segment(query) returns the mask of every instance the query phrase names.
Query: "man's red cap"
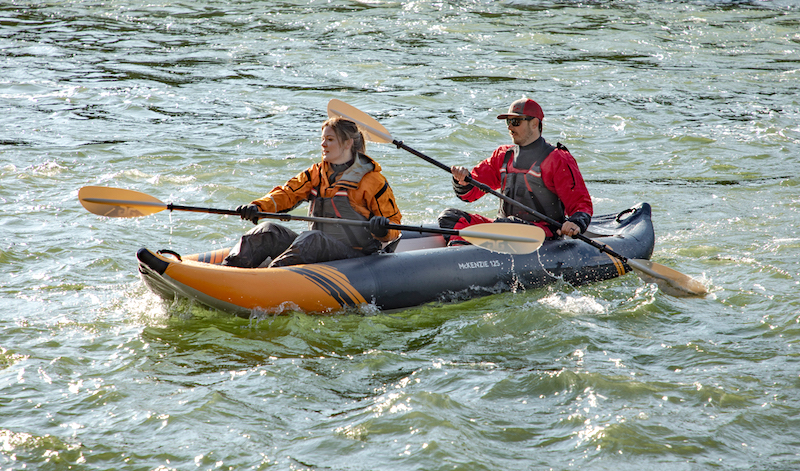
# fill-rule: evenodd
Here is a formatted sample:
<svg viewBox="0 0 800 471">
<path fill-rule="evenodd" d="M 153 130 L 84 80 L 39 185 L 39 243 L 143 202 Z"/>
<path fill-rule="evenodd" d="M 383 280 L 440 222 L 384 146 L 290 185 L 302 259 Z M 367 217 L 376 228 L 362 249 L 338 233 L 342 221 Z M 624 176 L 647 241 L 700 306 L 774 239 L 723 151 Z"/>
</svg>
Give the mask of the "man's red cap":
<svg viewBox="0 0 800 471">
<path fill-rule="evenodd" d="M 508 113 L 497 116 L 497 119 L 504 119 L 518 117 L 533 117 L 537 118 L 541 121 L 544 116 L 542 109 L 534 100 L 523 98 L 513 102 L 509 107 Z"/>
</svg>

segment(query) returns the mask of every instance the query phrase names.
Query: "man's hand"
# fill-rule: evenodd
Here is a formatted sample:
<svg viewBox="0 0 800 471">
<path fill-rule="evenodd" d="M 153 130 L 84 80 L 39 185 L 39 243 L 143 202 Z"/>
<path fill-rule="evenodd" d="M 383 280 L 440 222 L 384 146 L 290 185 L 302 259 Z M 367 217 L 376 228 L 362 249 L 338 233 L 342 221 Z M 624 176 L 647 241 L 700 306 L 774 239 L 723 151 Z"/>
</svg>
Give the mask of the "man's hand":
<svg viewBox="0 0 800 471">
<path fill-rule="evenodd" d="M 561 235 L 572 237 L 581 233 L 580 228 L 577 224 L 567 221 L 563 223 L 561 228 L 556 232 Z"/>
<path fill-rule="evenodd" d="M 460 166 L 451 166 L 451 172 L 453 177 L 459 185 L 463 186 L 467 184 L 466 179 L 470 174 L 470 172 L 467 168 Z"/>
</svg>

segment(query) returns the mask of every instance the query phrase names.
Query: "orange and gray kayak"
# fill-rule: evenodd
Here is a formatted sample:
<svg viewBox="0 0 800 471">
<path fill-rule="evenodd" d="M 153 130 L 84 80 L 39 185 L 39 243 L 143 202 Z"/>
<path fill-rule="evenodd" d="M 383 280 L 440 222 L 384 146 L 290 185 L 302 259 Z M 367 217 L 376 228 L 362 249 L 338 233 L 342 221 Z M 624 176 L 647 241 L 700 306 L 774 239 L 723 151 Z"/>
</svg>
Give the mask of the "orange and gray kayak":
<svg viewBox="0 0 800 471">
<path fill-rule="evenodd" d="M 278 268 L 235 268 L 220 265 L 228 249 L 183 256 L 171 251 L 152 251 L 143 247 L 137 254 L 141 276 L 148 287 L 166 299 L 187 298 L 217 309 L 245 317 L 260 313 L 277 314 L 299 311 L 308 313 L 329 314 L 368 304 L 383 310 L 401 309 L 436 301 L 447 302 L 512 290 L 539 288 L 562 280 L 576 286 L 611 279 L 625 274 L 631 269 L 627 264 L 583 242 L 572 239 L 546 240 L 536 252 L 521 254 L 501 253 L 470 245 L 447 247 L 439 234 L 404 231 L 395 252 L 375 254 L 360 258 Z M 594 216 L 586 234 L 627 258 L 650 259 L 655 241 L 649 204 L 642 203 L 617 214 Z"/>
</svg>

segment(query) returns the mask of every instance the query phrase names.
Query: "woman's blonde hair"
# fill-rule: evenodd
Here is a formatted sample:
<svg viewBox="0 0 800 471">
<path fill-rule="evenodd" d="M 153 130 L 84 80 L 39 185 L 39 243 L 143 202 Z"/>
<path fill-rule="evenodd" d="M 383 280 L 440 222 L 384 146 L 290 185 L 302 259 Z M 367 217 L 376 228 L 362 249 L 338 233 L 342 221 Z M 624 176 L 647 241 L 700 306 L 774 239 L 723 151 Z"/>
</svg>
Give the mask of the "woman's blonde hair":
<svg viewBox="0 0 800 471">
<path fill-rule="evenodd" d="M 321 129 L 323 129 L 329 125 L 336 135 L 338 140 L 343 143 L 349 139 L 353 139 L 353 145 L 352 149 L 355 157 L 355 152 L 366 153 L 366 142 L 363 134 L 358 128 L 357 124 L 354 122 L 342 117 L 333 117 L 323 123 Z"/>
</svg>

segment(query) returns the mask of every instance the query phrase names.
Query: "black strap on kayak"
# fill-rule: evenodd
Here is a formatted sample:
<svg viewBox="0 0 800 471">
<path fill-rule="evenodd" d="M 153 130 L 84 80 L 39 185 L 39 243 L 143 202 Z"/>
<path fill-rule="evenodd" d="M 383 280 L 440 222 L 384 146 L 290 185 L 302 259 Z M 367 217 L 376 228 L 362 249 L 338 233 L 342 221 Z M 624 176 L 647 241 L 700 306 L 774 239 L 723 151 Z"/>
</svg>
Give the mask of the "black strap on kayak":
<svg viewBox="0 0 800 471">
<path fill-rule="evenodd" d="M 167 249 L 163 249 L 158 251 L 158 254 L 167 254 L 172 255 L 182 262 L 182 259 L 179 253 Z"/>
</svg>

